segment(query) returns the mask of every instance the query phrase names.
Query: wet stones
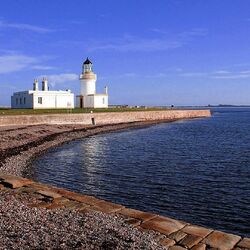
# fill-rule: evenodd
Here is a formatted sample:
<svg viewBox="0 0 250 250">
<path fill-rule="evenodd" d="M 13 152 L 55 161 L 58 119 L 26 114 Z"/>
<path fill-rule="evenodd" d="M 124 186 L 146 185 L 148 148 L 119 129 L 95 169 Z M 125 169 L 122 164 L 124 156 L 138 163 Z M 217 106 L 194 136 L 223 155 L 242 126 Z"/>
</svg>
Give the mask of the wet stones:
<svg viewBox="0 0 250 250">
<path fill-rule="evenodd" d="M 4 175 L 0 175 L 0 184 L 7 187 L 14 188 L 14 189 L 22 187 L 33 183 L 33 181 L 29 179 L 19 177 L 15 176 Z"/>
<path fill-rule="evenodd" d="M 186 224 L 183 223 L 179 221 L 169 218 L 161 216 L 157 216 L 157 217 L 143 223 L 142 223 L 141 227 L 147 229 L 154 230 L 163 234 L 168 235 L 179 230 L 185 226 Z"/>
<path fill-rule="evenodd" d="M 241 238 L 242 237 L 231 234 L 227 234 L 219 231 L 214 231 L 206 238 L 204 239 L 204 243 L 211 247 L 220 249 L 221 250 L 229 250 L 233 248 L 241 239 Z"/>
</svg>

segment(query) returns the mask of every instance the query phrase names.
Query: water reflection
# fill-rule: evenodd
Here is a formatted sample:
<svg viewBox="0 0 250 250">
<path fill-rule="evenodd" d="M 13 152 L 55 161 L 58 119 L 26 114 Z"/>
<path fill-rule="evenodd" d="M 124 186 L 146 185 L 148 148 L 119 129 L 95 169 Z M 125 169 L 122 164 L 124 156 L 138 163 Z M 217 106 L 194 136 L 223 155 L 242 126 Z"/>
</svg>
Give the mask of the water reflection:
<svg viewBox="0 0 250 250">
<path fill-rule="evenodd" d="M 80 145 L 81 151 L 79 155 L 81 164 L 81 171 L 85 178 L 84 178 L 86 183 L 84 185 L 88 186 L 89 188 L 92 187 L 96 190 L 94 191 L 100 192 L 100 189 L 103 171 L 102 168 L 105 167 L 105 158 L 107 149 L 107 145 L 105 142 L 106 139 L 104 138 L 91 137 L 87 142 L 88 143 L 81 142 Z"/>
</svg>

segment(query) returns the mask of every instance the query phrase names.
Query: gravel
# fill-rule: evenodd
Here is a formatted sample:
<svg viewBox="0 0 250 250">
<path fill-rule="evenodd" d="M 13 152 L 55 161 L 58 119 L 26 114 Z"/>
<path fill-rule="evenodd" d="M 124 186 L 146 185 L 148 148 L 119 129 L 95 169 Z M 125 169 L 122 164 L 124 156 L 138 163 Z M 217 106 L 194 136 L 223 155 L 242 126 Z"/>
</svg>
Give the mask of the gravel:
<svg viewBox="0 0 250 250">
<path fill-rule="evenodd" d="M 8 192 L 1 192 L 0 205 L 0 249 L 108 249 L 153 249 L 157 250 L 164 249 L 155 242 L 154 237 L 156 237 L 156 233 L 148 233 L 142 232 L 125 223 L 123 219 L 115 215 L 109 215 L 98 212 L 90 212 L 86 214 L 76 211 L 61 209 L 49 210 L 41 208 L 32 208 L 28 207 L 29 197 L 24 194 L 20 195 L 16 195 L 12 190 Z"/>
</svg>

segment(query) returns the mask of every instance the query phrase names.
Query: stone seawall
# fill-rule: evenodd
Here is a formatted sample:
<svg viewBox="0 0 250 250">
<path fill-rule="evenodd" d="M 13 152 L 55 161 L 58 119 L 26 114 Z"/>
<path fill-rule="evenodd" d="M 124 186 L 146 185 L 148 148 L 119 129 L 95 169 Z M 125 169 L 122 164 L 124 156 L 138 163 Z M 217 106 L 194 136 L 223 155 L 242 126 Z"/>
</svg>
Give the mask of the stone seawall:
<svg viewBox="0 0 250 250">
<path fill-rule="evenodd" d="M 90 125 L 94 123 L 98 125 L 107 124 L 114 124 L 130 122 L 137 122 L 159 120 L 164 120 L 187 119 L 192 118 L 207 117 L 211 116 L 210 110 L 164 110 L 162 111 L 146 111 L 124 112 L 118 112 L 96 113 L 70 114 L 36 115 L 12 115 L 0 116 L 0 126 L 30 125 L 49 124 L 75 124 Z"/>
<path fill-rule="evenodd" d="M 121 218 L 120 227 L 124 229 L 123 221 L 130 225 L 132 234 L 137 232 L 133 228 L 146 233 L 153 232 L 154 240 L 159 247 L 139 246 L 132 245 L 129 247 L 128 242 L 132 242 L 136 240 L 132 238 L 125 238 L 126 246 L 120 247 L 110 244 L 106 248 L 102 242 L 102 247 L 90 247 L 92 248 L 73 247 L 79 249 L 156 249 L 183 250 L 187 249 L 196 250 L 250 250 L 250 238 L 243 238 L 239 236 L 215 230 L 194 225 L 181 221 L 151 213 L 128 208 L 122 205 L 99 199 L 95 197 L 76 193 L 66 190 L 35 182 L 29 179 L 3 174 L 0 173 L 0 196 L 4 197 L 8 194 L 15 197 L 19 200 L 26 200 L 21 207 L 25 207 L 25 214 L 32 214 L 32 209 L 36 209 L 36 215 L 40 210 L 44 215 L 46 210 L 53 210 L 64 209 L 64 216 L 66 213 L 66 218 L 61 218 L 66 226 L 70 211 L 75 211 L 74 217 L 82 213 L 82 217 L 79 217 L 79 221 L 84 221 L 84 217 L 88 216 L 89 213 L 98 212 L 115 217 L 116 219 Z M 13 226 L 8 224 L 8 230 L 13 239 L 13 232 L 16 227 L 19 231 L 25 228 L 22 233 L 25 235 L 19 243 L 19 249 L 23 247 L 24 242 L 27 237 L 27 226 L 31 226 L 27 224 L 27 217 L 21 214 Z M 113 227 L 107 231 L 107 227 L 101 234 L 95 235 L 94 243 L 103 236 L 105 240 L 116 231 Z M 67 230 L 55 229 L 61 231 L 61 236 L 48 243 L 51 249 L 55 241 L 63 242 L 63 237 Z M 50 220 L 42 227 L 50 227 L 49 231 L 53 236 L 54 224 Z M 40 226 L 32 224 L 30 231 L 34 234 Z M 71 234 L 69 239 L 64 243 L 64 247 L 74 235 Z M 77 245 L 81 246 L 81 239 L 78 239 Z M 55 249 L 72 249 L 74 248 L 61 248 L 57 246 Z M 86 233 L 90 230 L 91 226 L 88 226 Z M 8 197 L 3 201 L 7 202 L 10 198 Z M 86 230 L 82 222 L 82 230 Z M 10 243 L 9 239 L 4 248 Z M 54 217 L 50 213 L 50 219 Z M 70 230 L 74 229 L 72 224 Z M 36 227 L 35 231 L 32 227 Z"/>
</svg>

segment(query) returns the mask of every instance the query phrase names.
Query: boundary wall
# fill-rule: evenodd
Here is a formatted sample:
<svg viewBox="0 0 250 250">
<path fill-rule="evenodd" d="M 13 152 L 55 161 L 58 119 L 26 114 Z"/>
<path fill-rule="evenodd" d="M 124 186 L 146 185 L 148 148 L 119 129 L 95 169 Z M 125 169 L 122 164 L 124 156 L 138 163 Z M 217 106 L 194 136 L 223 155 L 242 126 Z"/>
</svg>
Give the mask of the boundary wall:
<svg viewBox="0 0 250 250">
<path fill-rule="evenodd" d="M 122 112 L 116 112 L 94 113 L 72 114 L 60 114 L 26 115 L 12 115 L 0 116 L 0 126 L 11 126 L 49 124 L 71 124 L 96 125 L 113 124 L 135 122 L 145 121 L 162 120 L 171 121 L 169 120 L 184 119 L 196 118 L 203 117 L 210 117 L 211 115 L 210 110 L 164 110 L 162 111 L 144 111 Z"/>
</svg>

